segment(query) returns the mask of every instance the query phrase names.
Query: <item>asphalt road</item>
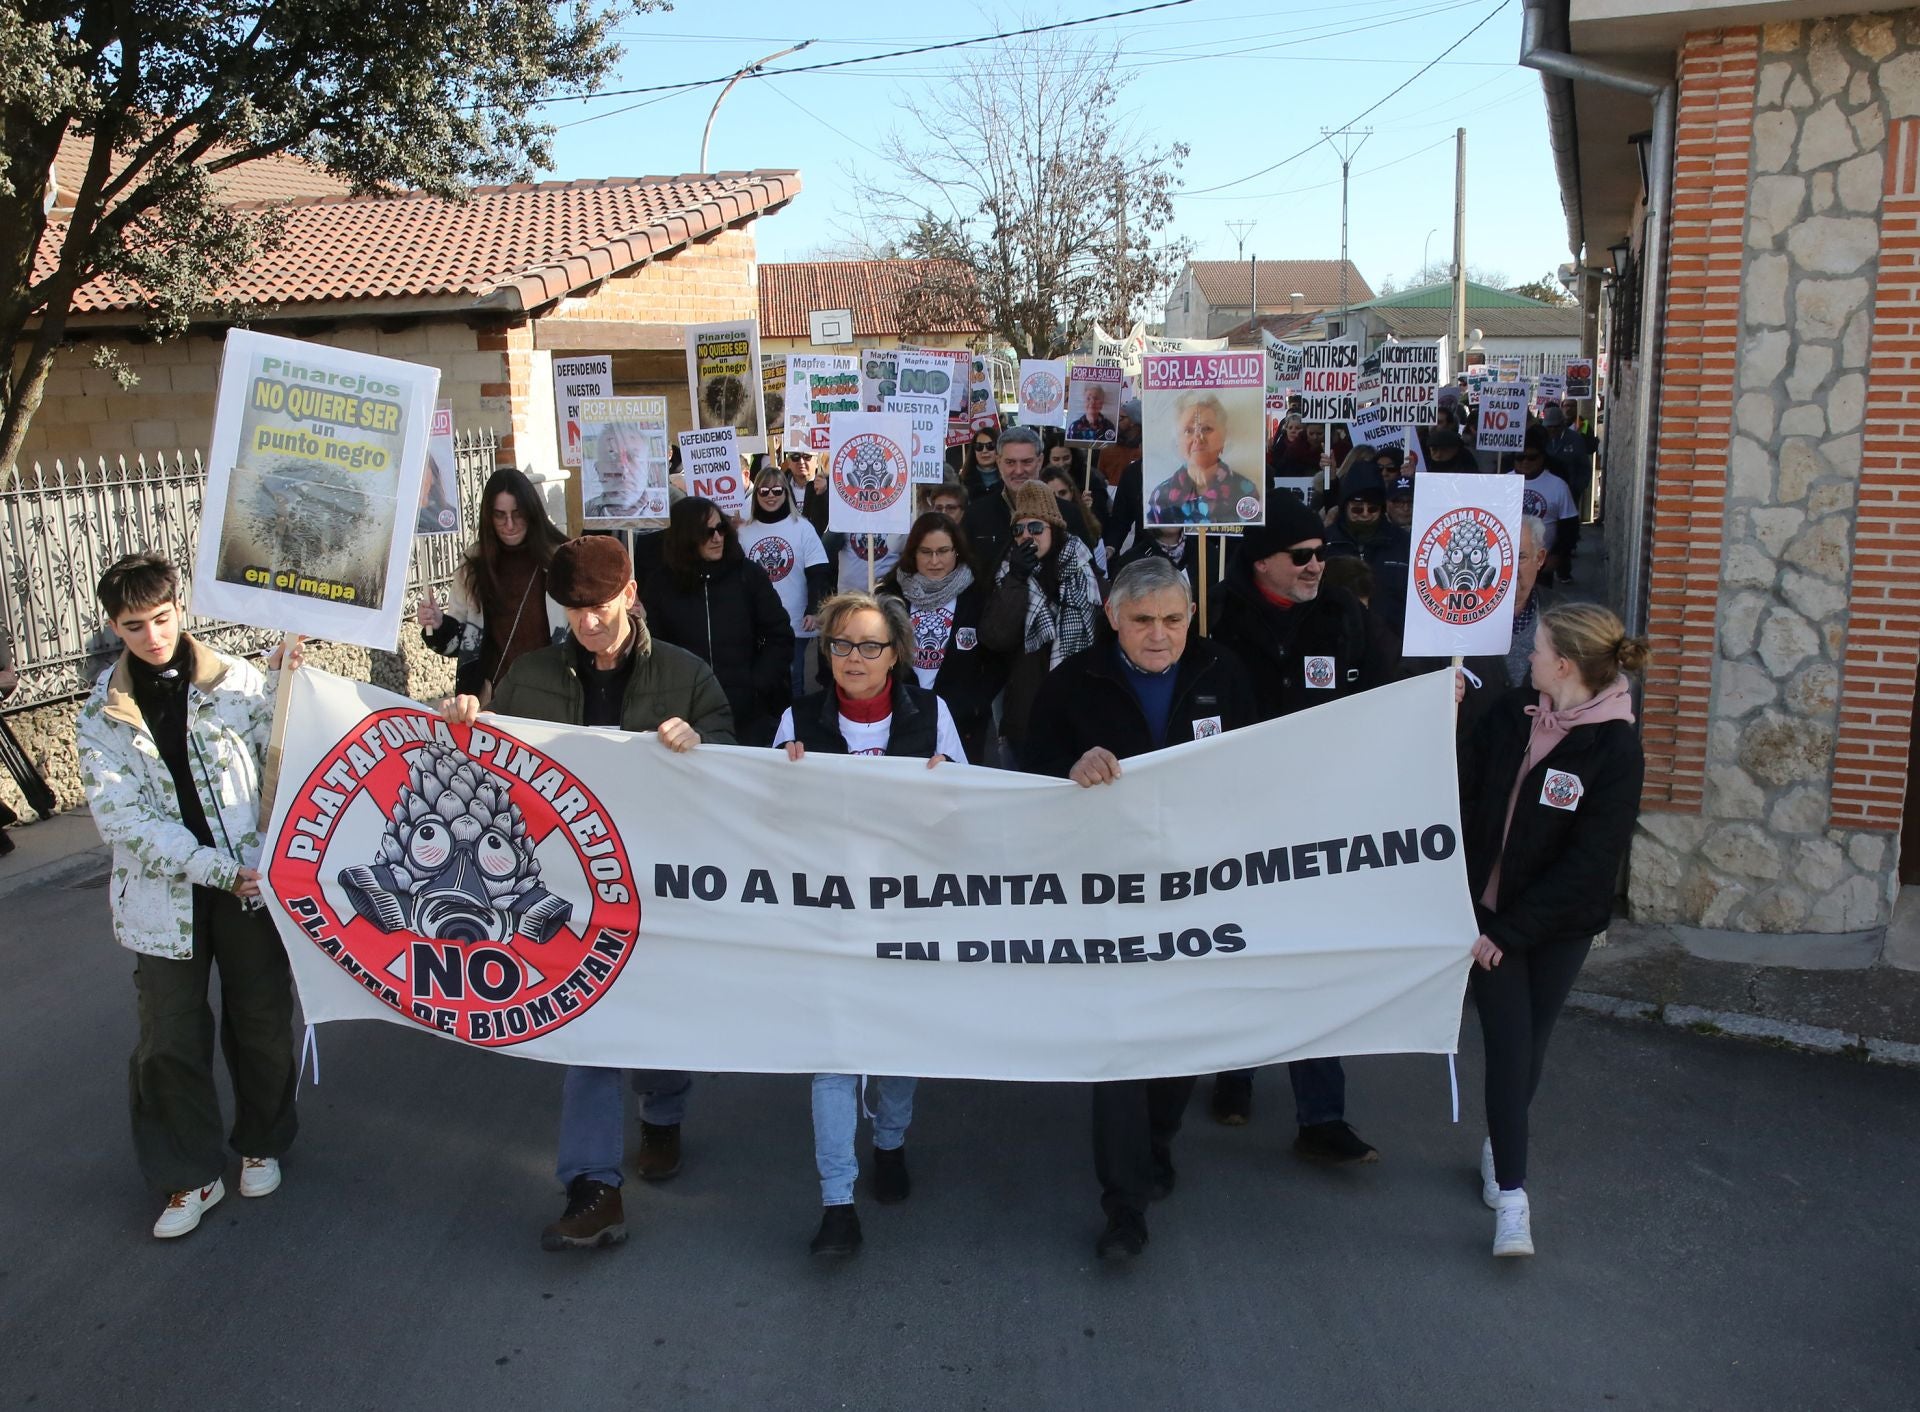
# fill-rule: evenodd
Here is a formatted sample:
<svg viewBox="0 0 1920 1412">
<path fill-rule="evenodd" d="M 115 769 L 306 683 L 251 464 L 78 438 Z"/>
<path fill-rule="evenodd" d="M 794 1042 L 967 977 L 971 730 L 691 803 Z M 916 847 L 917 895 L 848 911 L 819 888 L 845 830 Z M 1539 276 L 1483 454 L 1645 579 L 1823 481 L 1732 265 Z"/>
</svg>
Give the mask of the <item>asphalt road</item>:
<svg viewBox="0 0 1920 1412">
<path fill-rule="evenodd" d="M 322 1032 L 322 1086 L 302 1090 L 302 1134 L 279 1194 L 259 1202 L 230 1197 L 184 1241 L 156 1243 L 125 1128 L 125 1058 L 134 1037 L 129 958 L 110 942 L 101 886 L 16 894 L 1 913 L 0 1079 L 0 1408 L 971 1408 L 1846 1409 L 1920 1406 L 1920 1075 L 1645 1027 L 1569 1017 L 1535 1111 L 1535 1260 L 1494 1262 L 1477 1186 L 1477 1035 L 1465 1026 L 1466 1122 L 1449 1125 L 1444 1064 L 1428 1057 L 1353 1062 L 1349 1116 L 1386 1154 L 1379 1166 L 1325 1172 L 1292 1159 L 1284 1076 L 1263 1072 L 1251 1128 L 1218 1129 L 1196 1104 L 1179 1148 L 1180 1190 L 1152 1213 L 1153 1244 L 1131 1268 L 1100 1267 L 1084 1094 L 1070 1087 L 927 1083 L 909 1142 L 915 1197 L 884 1211 L 861 1196 L 867 1248 L 846 1266 L 820 1269 L 804 1251 L 818 1218 L 804 1077 L 718 1076 L 697 1081 L 684 1174 L 660 1189 L 627 1184 L 631 1242 L 609 1253 L 546 1255 L 536 1234 L 562 1205 L 550 1172 L 560 1076 L 545 1065 L 462 1050 L 396 1025 L 335 1025 Z"/>
</svg>

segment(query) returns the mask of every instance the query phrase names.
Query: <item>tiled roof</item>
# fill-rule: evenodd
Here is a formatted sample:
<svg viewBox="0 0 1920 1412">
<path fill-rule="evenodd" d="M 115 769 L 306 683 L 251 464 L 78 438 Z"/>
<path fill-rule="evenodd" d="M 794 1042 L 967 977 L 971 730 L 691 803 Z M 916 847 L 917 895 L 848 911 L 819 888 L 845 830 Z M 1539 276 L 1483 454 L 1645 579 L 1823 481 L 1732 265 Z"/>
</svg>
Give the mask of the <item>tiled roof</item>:
<svg viewBox="0 0 1920 1412">
<path fill-rule="evenodd" d="M 1405 308 L 1452 308 L 1452 286 L 1449 280 L 1378 297 L 1358 307 L 1373 309 L 1390 307 Z M 1466 284 L 1466 301 L 1468 309 L 1491 308 L 1527 308 L 1556 307 L 1533 299 L 1469 280 Z"/>
<path fill-rule="evenodd" d="M 1338 260 L 1261 260 L 1257 267 L 1257 303 L 1263 308 L 1285 309 L 1293 292 L 1302 293 L 1303 307 L 1313 310 L 1339 306 L 1341 299 L 1340 279 L 1342 262 Z M 1205 299 L 1212 306 L 1245 307 L 1249 283 L 1249 261 L 1192 261 L 1188 264 Z M 1372 299 L 1375 294 L 1351 261 L 1347 261 L 1349 300 L 1352 304 Z"/>
<path fill-rule="evenodd" d="M 351 184 L 300 158 L 282 154 L 251 161 L 214 175 L 214 185 L 222 200 L 235 203 L 348 196 Z M 56 152 L 53 167 L 55 190 L 54 215 L 71 210 L 92 155 L 92 140 L 69 132 Z M 112 170 L 117 173 L 125 163 L 116 155 Z"/>
<path fill-rule="evenodd" d="M 951 261 L 883 260 L 761 264 L 758 275 L 761 334 L 763 338 L 810 338 L 809 312 L 821 310 L 851 309 L 856 337 L 943 333 L 977 334 L 986 331 L 976 312 L 956 307 L 931 327 L 901 328 L 900 304 L 905 293 L 930 272 L 945 280 L 970 281 L 965 268 Z"/>
<path fill-rule="evenodd" d="M 1322 317 L 1316 312 L 1262 314 L 1257 321 L 1259 329 L 1283 340 L 1308 335 Z M 1242 321 L 1226 331 L 1225 335 L 1230 346 L 1252 346 L 1260 341 L 1254 330 L 1254 321 L 1250 319 Z M 1321 337 L 1317 332 L 1312 337 Z"/>
<path fill-rule="evenodd" d="M 1529 307 L 1469 308 L 1467 322 L 1469 330 L 1479 328 L 1486 337 L 1561 338 L 1578 339 L 1581 331 L 1581 310 L 1574 306 L 1559 308 L 1536 304 Z M 1368 318 L 1386 332 L 1402 338 L 1437 338 L 1451 331 L 1452 318 L 1450 310 L 1442 308 L 1375 308 L 1368 311 Z"/>
<path fill-rule="evenodd" d="M 287 202 L 285 234 L 278 248 L 261 257 L 215 297 L 266 306 L 296 306 L 364 300 L 450 297 L 462 303 L 514 310 L 531 309 L 737 222 L 772 211 L 800 191 L 799 173 L 788 170 L 539 183 L 475 188 L 466 201 L 456 202 L 416 193 Z M 98 279 L 77 292 L 74 308 L 83 312 L 136 311 L 140 297 Z M 63 230 L 56 219 L 38 253 L 36 277 L 50 266 Z"/>
</svg>

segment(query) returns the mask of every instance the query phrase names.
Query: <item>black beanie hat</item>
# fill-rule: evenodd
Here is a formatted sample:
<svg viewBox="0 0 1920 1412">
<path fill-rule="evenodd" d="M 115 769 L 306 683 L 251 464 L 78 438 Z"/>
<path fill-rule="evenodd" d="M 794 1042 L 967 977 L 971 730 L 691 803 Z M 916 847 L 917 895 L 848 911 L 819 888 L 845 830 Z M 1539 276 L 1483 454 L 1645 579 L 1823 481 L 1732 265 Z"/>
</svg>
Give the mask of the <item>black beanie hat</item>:
<svg viewBox="0 0 1920 1412">
<path fill-rule="evenodd" d="M 1319 515 L 1292 495 L 1277 492 L 1268 498 L 1265 525 L 1248 527 L 1243 533 L 1241 551 L 1251 564 L 1310 539 L 1325 539 L 1327 530 Z"/>
</svg>

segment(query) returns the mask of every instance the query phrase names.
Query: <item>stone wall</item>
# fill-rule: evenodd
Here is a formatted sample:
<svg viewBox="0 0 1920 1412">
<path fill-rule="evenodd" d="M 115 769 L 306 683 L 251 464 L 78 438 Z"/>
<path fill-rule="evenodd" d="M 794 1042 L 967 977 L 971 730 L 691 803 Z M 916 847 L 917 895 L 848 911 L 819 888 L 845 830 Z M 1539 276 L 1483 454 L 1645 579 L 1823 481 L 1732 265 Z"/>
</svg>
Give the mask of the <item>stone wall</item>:
<svg viewBox="0 0 1920 1412">
<path fill-rule="evenodd" d="M 1833 772 L 1841 686 L 1850 629 L 1849 605 L 1876 293 L 1884 160 L 1889 120 L 1920 112 L 1920 12 L 1898 14 L 1769 26 L 1761 33 L 1753 105 L 1732 430 L 1726 462 L 1721 576 L 1713 613 L 1712 684 L 1700 806 L 1643 814 L 1633 851 L 1630 898 L 1638 918 L 1761 932 L 1861 930 L 1886 923 L 1895 893 L 1896 833 L 1834 826 Z M 1665 415 L 1684 418 L 1688 409 L 1663 386 Z"/>
</svg>

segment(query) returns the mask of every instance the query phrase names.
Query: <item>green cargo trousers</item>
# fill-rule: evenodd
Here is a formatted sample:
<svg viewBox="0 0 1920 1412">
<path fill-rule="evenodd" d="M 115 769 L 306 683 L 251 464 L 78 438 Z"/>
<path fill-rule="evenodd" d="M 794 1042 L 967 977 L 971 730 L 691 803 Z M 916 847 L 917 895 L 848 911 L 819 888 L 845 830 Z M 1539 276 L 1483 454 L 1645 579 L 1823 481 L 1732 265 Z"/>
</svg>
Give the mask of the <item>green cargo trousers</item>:
<svg viewBox="0 0 1920 1412">
<path fill-rule="evenodd" d="M 289 962 L 266 909 L 245 907 L 233 894 L 194 887 L 194 954 L 187 960 L 138 955 L 134 973 L 140 1034 L 129 1069 L 131 1123 L 136 1154 L 143 1176 L 154 1189 L 168 1193 L 208 1185 L 226 1169 L 219 1101 L 213 1076 L 214 1017 L 208 994 L 212 972 L 218 968 L 221 1002 L 219 1037 L 235 1095 L 235 1122 L 226 1140 L 238 1155 L 279 1158 L 291 1146 L 297 1127 L 294 1098 L 298 1070 L 293 1040 L 293 999 Z"/>
</svg>

